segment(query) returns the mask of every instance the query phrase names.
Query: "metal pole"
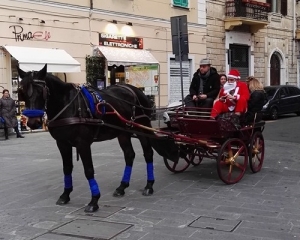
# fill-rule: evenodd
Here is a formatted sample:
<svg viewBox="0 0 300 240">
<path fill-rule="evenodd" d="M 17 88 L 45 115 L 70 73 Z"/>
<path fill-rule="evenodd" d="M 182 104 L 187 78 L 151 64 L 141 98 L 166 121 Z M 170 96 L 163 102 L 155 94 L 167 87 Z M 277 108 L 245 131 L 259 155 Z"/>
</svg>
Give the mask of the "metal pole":
<svg viewBox="0 0 300 240">
<path fill-rule="evenodd" d="M 178 43 L 179 55 L 180 71 L 181 88 L 182 101 L 182 105 L 184 103 L 184 99 L 183 82 L 182 65 L 182 58 L 181 43 L 181 39 L 182 35 L 180 31 L 180 23 L 181 19 L 179 18 L 177 18 L 177 27 L 178 35 L 178 39 L 179 45 Z"/>
<path fill-rule="evenodd" d="M 158 76 L 158 109 L 160 109 L 161 105 L 161 100 L 160 93 L 161 95 L 160 86 L 160 66 L 158 63 L 158 74 L 157 72 Z M 160 129 L 160 120 L 161 114 L 159 113 L 158 115 L 156 111 L 156 116 L 158 116 L 158 126 Z"/>
</svg>

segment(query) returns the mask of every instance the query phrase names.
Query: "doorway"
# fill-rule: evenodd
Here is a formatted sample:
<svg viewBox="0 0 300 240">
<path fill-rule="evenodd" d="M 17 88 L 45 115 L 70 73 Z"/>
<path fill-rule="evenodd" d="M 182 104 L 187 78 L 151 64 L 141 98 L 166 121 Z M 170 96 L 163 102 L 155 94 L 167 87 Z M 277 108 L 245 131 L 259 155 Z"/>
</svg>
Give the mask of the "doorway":
<svg viewBox="0 0 300 240">
<path fill-rule="evenodd" d="M 125 67 L 123 65 L 117 66 L 118 65 L 113 65 L 108 67 L 108 85 L 113 85 L 123 83 L 125 83 Z"/>
<path fill-rule="evenodd" d="M 271 57 L 270 64 L 270 85 L 280 85 L 281 68 L 280 59 L 278 55 L 279 54 L 273 53 Z"/>
</svg>

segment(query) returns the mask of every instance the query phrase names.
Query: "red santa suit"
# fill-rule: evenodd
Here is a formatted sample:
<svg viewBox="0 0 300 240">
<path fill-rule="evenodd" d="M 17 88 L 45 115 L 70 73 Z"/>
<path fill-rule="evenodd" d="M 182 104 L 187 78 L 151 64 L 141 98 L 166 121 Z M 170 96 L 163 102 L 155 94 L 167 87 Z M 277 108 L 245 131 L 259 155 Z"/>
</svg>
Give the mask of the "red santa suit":
<svg viewBox="0 0 300 240">
<path fill-rule="evenodd" d="M 226 82 L 220 92 L 219 99 L 213 106 L 211 113 L 211 117 L 214 118 L 220 114 L 226 112 L 232 112 L 232 111 L 241 113 L 245 113 L 247 110 L 247 103 L 250 97 L 250 95 L 247 84 L 238 80 L 240 77 L 239 71 L 232 69 L 229 73 L 227 77 L 232 79 L 237 79 L 233 82 Z M 233 95 L 234 99 L 225 99 L 228 94 Z M 224 97 L 225 101 L 221 101 L 222 97 Z"/>
</svg>

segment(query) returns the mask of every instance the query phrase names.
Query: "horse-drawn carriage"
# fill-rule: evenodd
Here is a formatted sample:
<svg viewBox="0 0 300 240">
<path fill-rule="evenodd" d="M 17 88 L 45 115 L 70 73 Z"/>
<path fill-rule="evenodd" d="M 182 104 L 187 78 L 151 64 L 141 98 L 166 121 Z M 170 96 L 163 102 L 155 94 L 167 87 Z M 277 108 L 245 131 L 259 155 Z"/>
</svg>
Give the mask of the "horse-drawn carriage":
<svg viewBox="0 0 300 240">
<path fill-rule="evenodd" d="M 122 179 L 120 184 L 112 194 L 116 197 L 123 196 L 129 186 L 135 153 L 131 141 L 131 137 L 136 136 L 141 144 L 146 164 L 147 180 L 143 195 L 153 195 L 153 186 L 155 181 L 153 163 L 153 149 L 163 156 L 167 168 L 173 172 L 183 172 L 190 164 L 199 165 L 203 158 L 217 159 L 217 168 L 219 176 L 225 183 L 230 184 L 238 182 L 244 175 L 249 160 L 250 166 L 253 172 L 259 172 L 262 166 L 264 157 L 264 140 L 262 134 L 265 122 L 259 122 L 252 125 L 238 128 L 230 118 L 219 118 L 215 120 L 208 119 L 204 112 L 197 109 L 177 108 L 175 119 L 178 127 L 173 130 L 167 129 L 156 129 L 151 127 L 151 115 L 153 111 L 148 98 L 138 89 L 130 85 L 115 85 L 103 90 L 95 90 L 86 85 L 80 86 L 70 83 L 65 83 L 55 76 L 47 73 L 47 65 L 42 69 L 37 72 L 25 72 L 18 68 L 19 75 L 21 79 L 19 93 L 19 99 L 25 101 L 25 106 L 28 110 L 27 115 L 28 119 L 27 124 L 33 130 L 41 121 L 45 110 L 48 118 L 48 128 L 51 136 L 55 139 L 63 161 L 64 183 L 64 191 L 57 201 L 59 205 L 67 204 L 70 200 L 70 194 L 73 189 L 72 174 L 73 168 L 72 147 L 76 148 L 84 166 L 84 172 L 90 186 L 91 200 L 85 209 L 86 212 L 93 212 L 99 209 L 98 203 L 101 193 L 94 175 L 94 168 L 92 159 L 91 146 L 92 142 L 99 142 L 117 138 L 120 146 L 124 153 L 125 167 Z"/>
<path fill-rule="evenodd" d="M 248 166 L 248 161 L 253 174 L 261 170 L 264 158 L 264 151 L 265 147 L 262 133 L 266 122 L 262 121 L 242 126 L 236 124 L 236 116 L 232 113 L 225 113 L 216 119 L 210 119 L 210 109 L 186 107 L 178 107 L 172 117 L 168 128 L 153 129 L 146 127 L 146 129 L 155 132 L 155 137 L 169 139 L 169 141 L 175 141 L 173 145 L 179 153 L 177 162 L 164 157 L 164 162 L 168 170 L 175 173 L 180 173 L 185 171 L 190 165 L 197 166 L 202 162 L 203 158 L 215 159 L 217 162 L 217 169 L 220 179 L 227 184 L 234 184 L 241 180 Z M 119 116 L 126 123 L 139 128 L 145 127 L 131 122 Z"/>
<path fill-rule="evenodd" d="M 264 158 L 264 139 L 262 133 L 265 123 L 264 121 L 256 122 L 249 125 L 237 126 L 232 113 L 224 114 L 216 119 L 218 120 L 210 119 L 210 109 L 196 108 L 190 108 L 178 107 L 174 114 L 170 117 L 171 121 L 169 126 L 172 130 L 173 135 L 170 136 L 177 142 L 180 153 L 180 157 L 177 163 L 164 158 L 165 165 L 171 172 L 178 173 L 185 171 L 191 165 L 197 166 L 202 162 L 203 158 L 216 159 L 218 175 L 222 181 L 228 184 L 236 183 L 243 177 L 249 161 L 250 168 L 254 174 L 261 170 Z"/>
</svg>

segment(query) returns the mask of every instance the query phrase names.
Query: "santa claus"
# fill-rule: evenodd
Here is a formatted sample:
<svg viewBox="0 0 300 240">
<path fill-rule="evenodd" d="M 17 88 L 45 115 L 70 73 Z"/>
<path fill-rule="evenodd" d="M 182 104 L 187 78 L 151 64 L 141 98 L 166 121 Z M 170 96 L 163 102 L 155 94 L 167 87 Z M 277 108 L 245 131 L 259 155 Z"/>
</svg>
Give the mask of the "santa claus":
<svg viewBox="0 0 300 240">
<path fill-rule="evenodd" d="M 230 71 L 227 76 L 228 81 L 224 84 L 223 88 L 220 90 L 219 99 L 220 100 L 216 101 L 212 108 L 211 117 L 214 118 L 220 114 L 222 113 L 229 112 L 235 112 L 235 114 L 240 115 L 246 112 L 247 108 L 247 103 L 249 99 L 250 95 L 248 88 L 246 83 L 239 81 L 240 77 L 240 74 L 238 70 L 234 69 L 230 70 Z"/>
</svg>

